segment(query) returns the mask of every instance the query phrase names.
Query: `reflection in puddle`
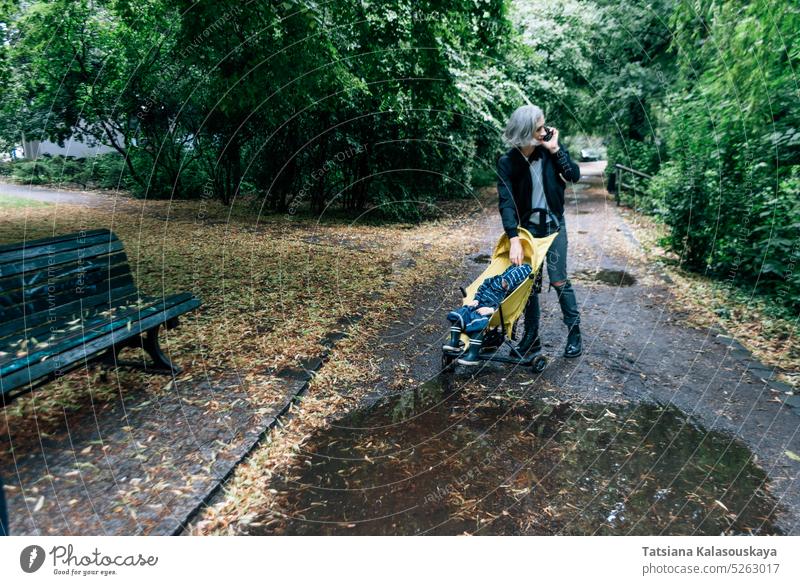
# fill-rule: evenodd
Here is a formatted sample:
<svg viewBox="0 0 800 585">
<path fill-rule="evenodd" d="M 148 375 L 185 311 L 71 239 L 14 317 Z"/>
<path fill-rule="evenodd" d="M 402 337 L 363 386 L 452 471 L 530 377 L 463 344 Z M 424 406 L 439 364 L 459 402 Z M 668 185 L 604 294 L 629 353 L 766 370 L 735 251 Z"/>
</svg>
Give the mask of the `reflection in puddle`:
<svg viewBox="0 0 800 585">
<path fill-rule="evenodd" d="M 751 452 L 728 436 L 696 427 L 675 409 L 649 405 L 623 407 L 574 405 L 527 398 L 527 387 L 500 395 L 448 393 L 434 381 L 340 420 L 334 427 L 306 442 L 289 477 L 275 478 L 270 487 L 279 490 L 287 518 L 285 524 L 270 527 L 269 533 L 302 534 L 662 534 L 780 533 L 773 524 L 776 504 L 765 488 L 766 474 L 751 462 Z"/>
<path fill-rule="evenodd" d="M 621 270 L 601 269 L 596 271 L 581 271 L 575 275 L 580 278 L 600 282 L 614 286 L 631 286 L 636 283 L 636 278 L 628 272 Z"/>
</svg>

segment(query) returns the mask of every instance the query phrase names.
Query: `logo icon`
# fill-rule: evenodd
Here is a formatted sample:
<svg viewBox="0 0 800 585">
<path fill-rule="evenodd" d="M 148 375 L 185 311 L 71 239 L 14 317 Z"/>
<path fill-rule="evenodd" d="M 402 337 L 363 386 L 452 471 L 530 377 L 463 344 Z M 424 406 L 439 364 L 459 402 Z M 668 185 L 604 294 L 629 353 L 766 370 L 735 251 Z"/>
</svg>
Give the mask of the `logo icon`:
<svg viewBox="0 0 800 585">
<path fill-rule="evenodd" d="M 40 569 L 45 560 L 45 552 L 43 548 L 37 545 L 30 545 L 23 549 L 20 556 L 20 565 L 23 571 L 27 573 L 33 573 Z"/>
</svg>

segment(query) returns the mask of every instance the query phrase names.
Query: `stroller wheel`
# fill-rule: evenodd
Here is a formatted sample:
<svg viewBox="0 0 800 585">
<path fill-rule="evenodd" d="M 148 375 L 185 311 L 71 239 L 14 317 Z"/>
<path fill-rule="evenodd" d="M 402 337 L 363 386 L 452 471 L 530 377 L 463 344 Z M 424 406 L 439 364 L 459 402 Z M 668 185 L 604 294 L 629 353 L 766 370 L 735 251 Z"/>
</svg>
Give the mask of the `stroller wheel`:
<svg viewBox="0 0 800 585">
<path fill-rule="evenodd" d="M 456 357 L 447 353 L 442 353 L 441 364 L 442 370 L 447 370 L 453 368 Z"/>
<path fill-rule="evenodd" d="M 543 356 L 538 356 L 532 360 L 531 365 L 532 368 L 535 373 L 541 373 L 545 368 L 547 363 L 547 359 Z"/>
</svg>

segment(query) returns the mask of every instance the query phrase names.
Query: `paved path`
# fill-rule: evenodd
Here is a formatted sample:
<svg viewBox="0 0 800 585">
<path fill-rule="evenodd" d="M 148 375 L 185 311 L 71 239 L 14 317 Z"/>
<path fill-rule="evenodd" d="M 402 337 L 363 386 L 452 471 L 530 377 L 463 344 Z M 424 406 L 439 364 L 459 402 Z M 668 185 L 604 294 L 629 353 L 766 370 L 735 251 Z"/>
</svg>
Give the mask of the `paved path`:
<svg viewBox="0 0 800 585">
<path fill-rule="evenodd" d="M 49 187 L 18 184 L 0 181 L 0 194 L 54 204 L 61 204 L 80 205 L 92 207 L 99 207 L 109 200 L 109 196 L 98 192 L 67 190 Z"/>
<path fill-rule="evenodd" d="M 544 346 L 551 363 L 541 375 L 532 375 L 530 369 L 490 363 L 470 369 L 460 367 L 443 382 L 439 354 L 447 333 L 443 315 L 459 301 L 457 288 L 478 277 L 502 229 L 494 204 L 485 206 L 466 229 L 474 230 L 479 252 L 469 254 L 455 279 L 422 287 L 415 312 L 397 317 L 400 324 L 380 336 L 384 343 L 362 359 L 381 364 L 381 380 L 374 384 L 374 398 L 388 397 L 397 402 L 389 414 L 367 409 L 332 423 L 330 432 L 314 437 L 285 476 L 273 478 L 269 486 L 287 495 L 282 507 L 263 510 L 253 533 L 366 534 L 460 533 L 466 526 L 455 521 L 462 512 L 473 532 L 480 512 L 486 518 L 514 516 L 526 502 L 509 497 L 492 508 L 480 507 L 526 473 L 534 478 L 567 468 L 549 455 L 552 442 L 506 451 L 508 430 L 542 409 L 541 404 L 520 408 L 507 408 L 507 391 L 523 391 L 557 409 L 600 409 L 591 415 L 569 415 L 570 420 L 592 420 L 566 447 L 567 461 L 576 453 L 604 455 L 608 468 L 590 459 L 581 473 L 550 487 L 547 482 L 516 486 L 531 490 L 531 524 L 525 525 L 525 513 L 508 525 L 490 524 L 501 534 L 589 533 L 716 534 L 730 522 L 743 522 L 735 530 L 800 534 L 800 494 L 796 481 L 800 468 L 785 452 L 800 453 L 800 416 L 782 401 L 783 389 L 774 381 L 773 370 L 756 361 L 741 345 L 717 329 L 697 330 L 687 325 L 685 312 L 672 310 L 670 278 L 645 256 L 624 214 L 603 189 L 600 163 L 584 166 L 584 180 L 567 192 L 566 220 L 570 243 L 569 268 L 582 312 L 584 355 L 571 361 L 561 357 L 566 336 L 555 294 L 542 294 Z M 555 511 L 552 523 L 537 521 L 535 513 L 566 498 L 561 517 Z M 623 511 L 638 500 L 638 505 L 655 509 L 638 517 Z M 436 396 L 416 414 L 410 414 L 431 388 Z M 596 436 L 610 419 L 620 423 L 602 440 Z M 600 488 L 606 482 L 617 482 L 617 501 Z M 507 454 L 477 465 L 494 448 Z M 507 469 L 511 455 L 519 456 L 524 466 Z M 498 408 L 487 409 L 485 401 L 498 400 Z M 456 394 L 436 394 L 445 385 Z M 657 509 L 658 500 L 670 500 L 663 510 Z M 630 451 L 615 447 L 631 440 Z M 630 427 L 627 420 L 649 421 Z M 731 513 L 715 502 L 728 502 Z"/>
</svg>

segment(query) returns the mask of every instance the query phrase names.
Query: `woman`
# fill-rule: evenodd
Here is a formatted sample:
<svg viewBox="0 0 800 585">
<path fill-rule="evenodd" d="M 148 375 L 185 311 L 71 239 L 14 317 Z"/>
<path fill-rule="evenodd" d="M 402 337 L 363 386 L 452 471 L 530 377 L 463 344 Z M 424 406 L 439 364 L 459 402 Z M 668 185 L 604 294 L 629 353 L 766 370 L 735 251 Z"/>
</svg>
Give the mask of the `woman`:
<svg viewBox="0 0 800 585">
<path fill-rule="evenodd" d="M 511 147 L 497 162 L 499 207 L 504 229 L 510 240 L 510 261 L 517 266 L 522 263 L 523 253 L 517 230 L 520 226 L 530 231 L 534 237 L 543 237 L 559 231 L 547 254 L 546 263 L 550 286 L 556 290 L 568 334 L 564 357 L 573 358 L 582 354 L 582 341 L 579 327 L 580 317 L 575 294 L 567 275 L 567 233 L 564 218 L 564 199 L 565 181 L 576 182 L 580 179 L 580 169 L 570 158 L 569 153 L 558 141 L 558 129 L 546 128 L 544 114 L 538 106 L 526 105 L 514 111 L 504 131 L 504 138 Z M 535 290 L 530 296 L 525 312 L 525 334 L 517 349 L 511 352 L 516 358 L 528 357 L 542 350 L 538 332 L 540 315 L 538 294 Z"/>
</svg>

